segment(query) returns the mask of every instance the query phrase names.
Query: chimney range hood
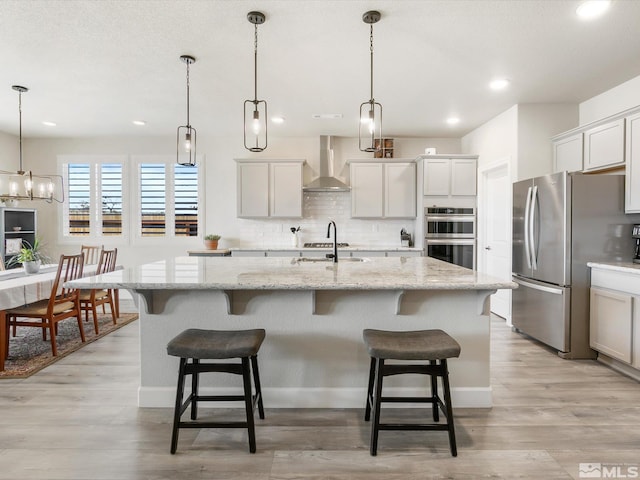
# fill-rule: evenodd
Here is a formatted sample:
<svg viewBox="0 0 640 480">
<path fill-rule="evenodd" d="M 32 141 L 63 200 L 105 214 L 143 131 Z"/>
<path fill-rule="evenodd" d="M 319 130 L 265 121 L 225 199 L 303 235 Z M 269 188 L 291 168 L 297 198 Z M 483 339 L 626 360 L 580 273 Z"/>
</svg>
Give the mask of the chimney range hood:
<svg viewBox="0 0 640 480">
<path fill-rule="evenodd" d="M 350 187 L 342 181 L 334 176 L 334 162 L 332 144 L 332 136 L 320 136 L 320 153 L 319 172 L 320 176 L 308 184 L 303 187 L 303 191 L 310 192 L 337 192 L 350 191 Z"/>
</svg>

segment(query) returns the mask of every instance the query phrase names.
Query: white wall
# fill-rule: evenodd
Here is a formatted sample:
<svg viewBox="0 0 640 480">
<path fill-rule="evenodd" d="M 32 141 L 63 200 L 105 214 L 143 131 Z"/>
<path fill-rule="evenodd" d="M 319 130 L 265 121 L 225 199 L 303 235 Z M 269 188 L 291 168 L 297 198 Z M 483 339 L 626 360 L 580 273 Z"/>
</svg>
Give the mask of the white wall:
<svg viewBox="0 0 640 480">
<path fill-rule="evenodd" d="M 461 143 L 463 153 L 479 155 L 478 162 L 479 167 L 492 163 L 499 159 L 506 158 L 516 159 L 517 155 L 518 137 L 517 133 L 518 123 L 518 106 L 515 105 L 463 137 L 462 136 Z M 516 165 L 511 165 L 512 179 L 517 175 L 517 170 Z"/>
<path fill-rule="evenodd" d="M 547 174 L 553 172 L 553 150 L 550 138 L 558 134 L 578 126 L 578 108 L 576 104 L 518 104 L 517 147 L 517 174 L 515 179 L 519 180 Z"/>
<path fill-rule="evenodd" d="M 19 142 L 18 137 L 4 132 L 0 132 L 0 170 L 11 171 L 17 171 L 19 164 Z"/>
<path fill-rule="evenodd" d="M 640 75 L 583 102 L 579 106 L 579 124 L 584 125 L 604 118 L 609 116 L 640 105 Z"/>
<path fill-rule="evenodd" d="M 327 204 L 330 198 L 305 195 L 305 219 L 253 220 L 236 218 L 236 158 L 305 158 L 309 164 L 305 167 L 305 181 L 310 181 L 318 175 L 319 137 L 287 138 L 270 137 L 267 152 L 252 153 L 244 149 L 241 136 L 231 138 L 200 135 L 198 139 L 198 155 L 205 155 L 205 224 L 203 232 L 221 234 L 220 248 L 239 247 L 290 246 L 289 227 L 301 225 L 303 229 L 303 241 L 323 241 L 326 234 L 326 225 L 331 209 Z M 29 159 L 29 168 L 35 171 L 56 172 L 57 155 L 68 154 L 80 155 L 129 154 L 162 154 L 173 155 L 175 151 L 175 136 L 164 137 L 110 137 L 50 139 L 26 139 L 25 154 Z M 332 199 L 336 208 L 340 241 L 380 245 L 399 240 L 399 232 L 402 227 L 413 233 L 415 221 L 383 220 L 349 220 L 350 198 L 347 194 Z M 173 255 L 183 255 L 189 249 L 201 248 L 201 240 L 197 238 L 184 238 L 176 242 L 152 245 L 115 244 L 119 250 L 119 257 L 125 265 L 140 264 Z M 51 248 L 51 254 L 56 255 L 77 250 L 77 244 L 59 243 L 60 210 L 58 206 L 33 202 L 38 211 L 40 235 Z M 423 153 L 426 147 L 436 147 L 439 153 L 460 153 L 460 140 L 443 138 L 395 138 L 395 157 L 412 158 Z M 347 159 L 373 157 L 358 150 L 356 138 L 334 137 L 334 152 L 338 166 L 336 174 L 348 180 Z"/>
</svg>

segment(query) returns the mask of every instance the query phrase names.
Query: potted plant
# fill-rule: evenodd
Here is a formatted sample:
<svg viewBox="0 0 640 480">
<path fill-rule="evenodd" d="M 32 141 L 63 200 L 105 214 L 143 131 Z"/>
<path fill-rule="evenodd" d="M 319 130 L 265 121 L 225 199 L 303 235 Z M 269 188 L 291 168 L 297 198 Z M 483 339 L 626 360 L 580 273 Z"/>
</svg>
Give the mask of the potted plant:
<svg viewBox="0 0 640 480">
<path fill-rule="evenodd" d="M 204 237 L 204 243 L 206 248 L 209 249 L 216 250 L 218 247 L 218 242 L 221 237 L 220 236 L 220 235 L 213 234 L 209 234 Z"/>
<path fill-rule="evenodd" d="M 26 274 L 31 274 L 38 273 L 42 263 L 48 263 L 49 258 L 43 251 L 40 241 L 36 238 L 33 245 L 24 239 L 19 253 L 13 256 L 8 262 L 8 266 L 23 264 Z"/>
</svg>

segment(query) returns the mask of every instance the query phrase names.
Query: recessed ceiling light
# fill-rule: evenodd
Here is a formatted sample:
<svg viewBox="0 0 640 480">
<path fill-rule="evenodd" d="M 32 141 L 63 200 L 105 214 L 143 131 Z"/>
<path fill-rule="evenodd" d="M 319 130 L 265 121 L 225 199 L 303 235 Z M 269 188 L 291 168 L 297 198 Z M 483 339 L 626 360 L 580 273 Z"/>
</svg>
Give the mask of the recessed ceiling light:
<svg viewBox="0 0 640 480">
<path fill-rule="evenodd" d="M 131 122 L 135 125 L 140 126 L 144 126 L 146 125 L 146 121 L 140 120 L 134 120 Z"/>
<path fill-rule="evenodd" d="M 459 123 L 460 121 L 461 120 L 457 117 L 450 117 L 445 121 L 450 125 L 454 125 Z"/>
<path fill-rule="evenodd" d="M 315 119 L 339 119 L 343 118 L 343 115 L 338 113 L 326 113 L 322 114 L 312 114 L 312 118 Z"/>
<path fill-rule="evenodd" d="M 593 19 L 600 16 L 605 13 L 608 9 L 610 5 L 610 0 L 587 0 L 578 6 L 576 10 L 576 14 L 582 19 L 587 20 Z"/>
<path fill-rule="evenodd" d="M 48 121 L 42 121 L 42 123 L 43 125 L 52 127 L 58 125 L 54 122 Z"/>
<path fill-rule="evenodd" d="M 285 119 L 284 117 L 280 116 L 273 116 L 272 118 L 271 116 L 271 121 L 276 124 L 280 124 L 284 123 Z"/>
<path fill-rule="evenodd" d="M 509 80 L 502 78 L 498 78 L 493 80 L 489 83 L 489 87 L 493 90 L 497 90 L 496 91 L 505 89 L 509 84 Z"/>
</svg>

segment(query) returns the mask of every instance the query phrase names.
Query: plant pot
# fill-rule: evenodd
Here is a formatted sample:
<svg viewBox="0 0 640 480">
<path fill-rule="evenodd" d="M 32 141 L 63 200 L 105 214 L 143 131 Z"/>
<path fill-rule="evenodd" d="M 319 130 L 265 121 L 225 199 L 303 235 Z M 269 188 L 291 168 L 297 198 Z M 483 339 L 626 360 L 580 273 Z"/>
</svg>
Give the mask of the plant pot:
<svg viewBox="0 0 640 480">
<path fill-rule="evenodd" d="M 39 272 L 41 264 L 40 260 L 36 260 L 38 261 L 32 261 L 24 262 L 23 264 L 26 274 L 36 274 Z"/>
<path fill-rule="evenodd" d="M 204 240 L 204 244 L 206 249 L 216 250 L 218 247 L 218 240 Z"/>
</svg>

